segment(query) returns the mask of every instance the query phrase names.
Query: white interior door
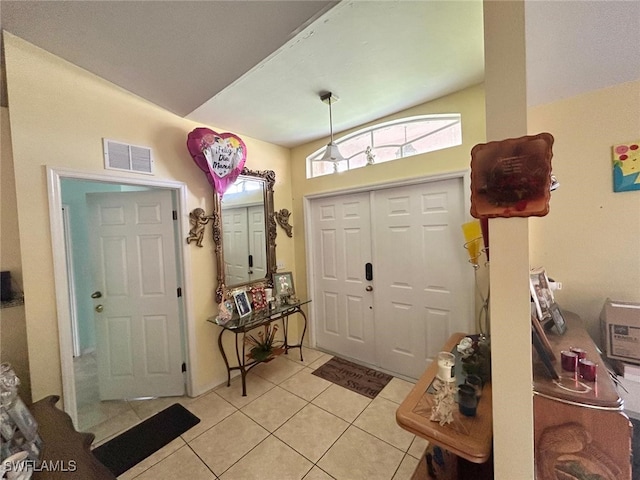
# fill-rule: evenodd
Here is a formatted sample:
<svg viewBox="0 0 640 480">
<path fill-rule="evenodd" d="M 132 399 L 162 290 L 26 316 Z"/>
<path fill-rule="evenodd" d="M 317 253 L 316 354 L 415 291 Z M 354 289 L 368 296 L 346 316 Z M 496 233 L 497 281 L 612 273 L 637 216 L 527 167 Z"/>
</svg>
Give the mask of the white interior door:
<svg viewBox="0 0 640 480">
<path fill-rule="evenodd" d="M 461 226 L 464 221 L 464 203 L 461 179 L 453 179 L 375 191 L 373 209 L 374 214 L 376 265 L 375 278 L 376 346 L 378 364 L 387 370 L 418 379 L 452 333 L 456 331 L 470 331 L 473 316 L 469 310 L 472 295 L 463 279 L 471 270 L 466 260 Z"/>
<path fill-rule="evenodd" d="M 418 378 L 453 331 L 471 331 L 473 327 L 473 291 L 468 280 L 473 273 L 467 262 L 461 227 L 465 220 L 463 187 L 461 178 L 316 199 L 311 204 L 312 255 L 314 283 L 313 302 L 317 347 L 409 377 Z M 373 281 L 365 279 L 365 265 L 369 261 L 373 267 Z"/>
<path fill-rule="evenodd" d="M 93 300 L 96 308 L 101 305 L 101 312 L 95 311 L 96 331 L 96 347 L 100 398 L 104 400 L 156 396 L 184 395 L 183 360 L 177 286 L 174 227 L 171 192 L 163 190 L 153 191 L 87 194 L 94 287 L 101 296 Z"/>
<path fill-rule="evenodd" d="M 266 239 L 265 222 L 265 210 L 263 205 L 253 206 L 247 208 L 249 253 L 252 259 L 252 265 L 250 269 L 250 280 L 264 279 L 267 275 L 266 247 L 267 243 Z"/>
<path fill-rule="evenodd" d="M 370 364 L 375 364 L 375 342 L 373 316 L 373 296 L 371 291 L 366 291 L 370 284 L 365 277 L 365 264 L 371 261 L 371 226 L 369 192 L 315 200 L 311 207 L 313 230 L 313 268 L 315 276 L 315 290 L 313 298 L 315 311 L 316 340 L 319 347 Z"/>
<path fill-rule="evenodd" d="M 225 273 L 226 279 L 228 285 L 236 285 L 250 281 L 248 254 L 249 250 L 249 237 L 248 233 L 247 208 L 243 207 L 226 209 L 222 213 L 223 227 L 223 243 L 225 246 L 224 258 L 226 271 Z"/>
</svg>

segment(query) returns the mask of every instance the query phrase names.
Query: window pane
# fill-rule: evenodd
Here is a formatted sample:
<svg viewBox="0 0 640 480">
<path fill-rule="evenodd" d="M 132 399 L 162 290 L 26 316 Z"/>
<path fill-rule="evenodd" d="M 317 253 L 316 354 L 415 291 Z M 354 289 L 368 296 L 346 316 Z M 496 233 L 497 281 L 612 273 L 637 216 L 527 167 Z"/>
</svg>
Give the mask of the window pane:
<svg viewBox="0 0 640 480">
<path fill-rule="evenodd" d="M 460 145 L 462 142 L 460 124 L 446 129 L 423 138 L 412 143 L 418 152 L 422 153 L 429 152 L 452 146 Z"/>
<path fill-rule="evenodd" d="M 350 169 L 358 168 L 363 167 L 367 165 L 367 161 L 366 156 L 364 152 L 361 152 L 355 156 L 350 159 L 349 162 Z"/>
<path fill-rule="evenodd" d="M 401 145 L 405 143 L 405 131 L 403 125 L 394 125 L 389 127 L 378 129 L 373 132 L 374 140 L 374 145 L 375 147 L 392 144 Z"/>
<path fill-rule="evenodd" d="M 345 158 L 352 156 L 360 152 L 364 152 L 368 146 L 371 146 L 371 132 L 366 132 L 364 133 L 350 138 L 342 143 L 337 142 L 339 146 L 340 151 Z"/>
<path fill-rule="evenodd" d="M 375 155 L 375 163 L 382 163 L 388 161 L 395 160 L 399 158 L 399 153 L 400 147 L 396 146 L 390 146 L 386 147 L 382 147 L 376 148 L 374 153 Z"/>
<path fill-rule="evenodd" d="M 329 174 L 333 173 L 333 163 L 325 161 L 324 162 L 316 161 L 312 163 L 312 178 L 315 177 Z"/>
<path fill-rule="evenodd" d="M 366 148 L 372 147 L 375 158 L 375 164 L 459 145 L 462 143 L 461 118 L 460 114 L 444 114 L 442 115 L 427 115 L 407 118 L 384 123 L 361 130 L 336 141 L 341 153 L 347 160 L 338 165 L 337 171 L 342 171 L 367 166 Z M 311 178 L 336 172 L 332 162 L 318 162 L 327 147 L 323 147 L 307 158 Z"/>
</svg>

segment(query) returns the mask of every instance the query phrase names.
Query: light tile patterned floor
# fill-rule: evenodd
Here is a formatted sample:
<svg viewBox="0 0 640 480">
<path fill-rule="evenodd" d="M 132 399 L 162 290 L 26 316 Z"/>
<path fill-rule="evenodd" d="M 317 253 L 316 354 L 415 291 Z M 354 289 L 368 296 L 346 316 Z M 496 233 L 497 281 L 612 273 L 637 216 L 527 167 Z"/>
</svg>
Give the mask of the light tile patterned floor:
<svg viewBox="0 0 640 480">
<path fill-rule="evenodd" d="M 87 429 L 96 434 L 96 446 L 175 402 L 181 403 L 201 419 L 200 423 L 153 455 L 123 474 L 119 479 L 190 480 L 212 479 L 233 480 L 269 479 L 304 480 L 344 479 L 389 480 L 409 479 L 427 445 L 425 441 L 398 427 L 395 421 L 395 410 L 414 385 L 395 377 L 373 401 L 311 374 L 313 370 L 332 357 L 321 352 L 304 348 L 305 361 L 301 363 L 296 355 L 281 356 L 252 370 L 247 377 L 247 396 L 242 398 L 240 378 L 234 378 L 230 387 L 222 386 L 197 398 L 179 397 L 127 402 L 103 402 L 92 407 L 88 400 L 81 405 L 84 423 L 105 420 Z"/>
</svg>

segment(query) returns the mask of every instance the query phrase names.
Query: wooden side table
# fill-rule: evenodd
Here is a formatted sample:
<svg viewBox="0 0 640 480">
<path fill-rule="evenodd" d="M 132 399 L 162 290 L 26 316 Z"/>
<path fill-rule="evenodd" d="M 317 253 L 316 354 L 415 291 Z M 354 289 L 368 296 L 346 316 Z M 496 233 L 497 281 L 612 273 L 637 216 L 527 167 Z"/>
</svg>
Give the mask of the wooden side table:
<svg viewBox="0 0 640 480">
<path fill-rule="evenodd" d="M 396 415 L 397 423 L 406 430 L 450 452 L 458 457 L 474 464 L 483 464 L 491 458 L 492 448 L 492 391 L 490 383 L 485 384 L 478 405 L 476 417 L 466 417 L 455 410 L 453 423 L 442 426 L 437 422 L 429 420 L 434 403 L 434 395 L 427 391 L 436 377 L 438 367 L 435 361 L 429 366 L 397 410 Z M 441 350 L 451 352 L 466 334 L 462 333 L 454 333 Z M 487 465 L 478 471 L 472 478 L 482 479 L 484 474 L 480 470 L 492 470 L 491 466 Z M 463 383 L 459 377 L 456 384 Z M 462 469 L 469 470 L 468 466 Z"/>
<path fill-rule="evenodd" d="M 94 434 L 77 432 L 74 428 L 71 419 L 66 413 L 55 406 L 60 397 L 51 395 L 30 405 L 29 409 L 38 424 L 38 431 L 43 441 L 42 461 L 47 467 L 33 473 L 33 480 L 88 480 L 116 480 L 115 476 L 91 453 L 91 445 L 94 438 Z"/>
</svg>

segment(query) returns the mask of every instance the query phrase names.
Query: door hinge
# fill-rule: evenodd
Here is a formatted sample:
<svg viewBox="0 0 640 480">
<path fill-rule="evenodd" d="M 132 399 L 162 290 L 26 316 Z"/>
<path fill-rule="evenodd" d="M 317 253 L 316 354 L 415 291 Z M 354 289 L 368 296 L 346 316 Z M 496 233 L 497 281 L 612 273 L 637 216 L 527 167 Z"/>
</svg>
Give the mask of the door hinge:
<svg viewBox="0 0 640 480">
<path fill-rule="evenodd" d="M 181 287 L 178 287 L 177 290 L 177 297 L 182 297 L 182 291 Z"/>
<path fill-rule="evenodd" d="M 181 372 L 183 372 L 183 373 L 187 371 L 186 363 L 184 362 L 183 361 L 181 368 Z"/>
<path fill-rule="evenodd" d="M 177 212 L 178 211 L 174 210 L 172 212 L 173 219 L 174 221 L 177 220 L 178 216 L 177 218 Z"/>
</svg>

